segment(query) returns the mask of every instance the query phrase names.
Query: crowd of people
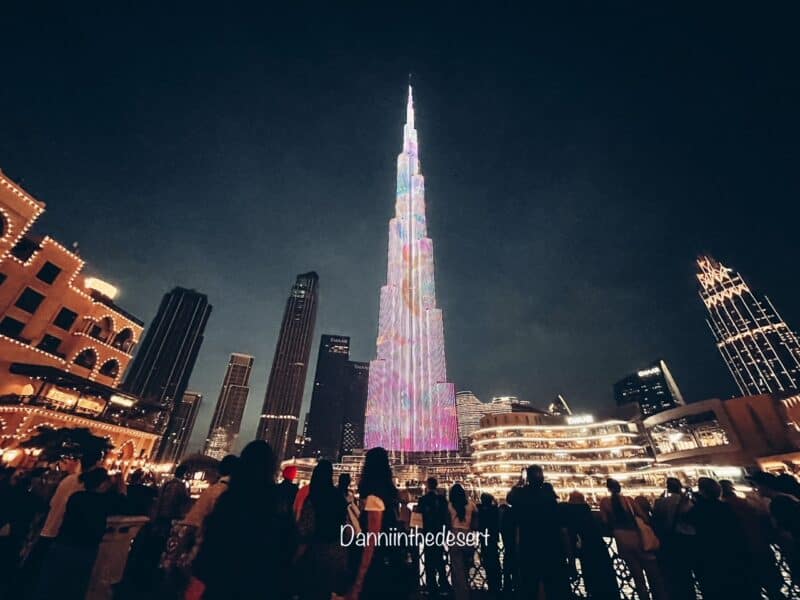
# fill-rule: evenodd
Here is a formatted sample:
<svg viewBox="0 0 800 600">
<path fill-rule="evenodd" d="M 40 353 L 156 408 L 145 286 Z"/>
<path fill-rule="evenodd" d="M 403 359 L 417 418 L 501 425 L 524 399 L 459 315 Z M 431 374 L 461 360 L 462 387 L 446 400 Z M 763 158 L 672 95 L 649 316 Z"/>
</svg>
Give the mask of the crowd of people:
<svg viewBox="0 0 800 600">
<path fill-rule="evenodd" d="M 496 598 L 571 599 L 579 570 L 589 598 L 620 598 L 619 581 L 605 538 L 612 538 L 640 600 L 696 599 L 698 589 L 704 599 L 786 597 L 771 545 L 778 545 L 793 574 L 800 574 L 800 484 L 791 476 L 756 473 L 751 480 L 756 494 L 739 495 L 732 482 L 700 478 L 696 490 L 687 489 L 676 479 L 668 479 L 664 493 L 655 500 L 627 496 L 618 480 L 607 480 L 608 494 L 594 511 L 578 490 L 561 503 L 540 466 L 532 465 L 501 502 L 485 493 L 474 499 L 460 483 L 441 491 L 436 478 L 427 479 L 425 491 L 413 505 L 407 491 L 396 488 L 388 454 L 383 448 L 369 449 L 355 490 L 347 473 L 334 482 L 333 464 L 320 459 L 307 486 L 296 485 L 297 468 L 285 467 L 280 484 L 275 481 L 276 458 L 267 442 L 253 441 L 237 456 L 221 460 L 218 478 L 192 504 L 181 467 L 157 488 L 138 470 L 125 482 L 104 470 L 101 455 L 88 453 L 81 457 L 79 470 L 57 479 L 49 470 L 0 470 L 0 597 L 84 599 L 109 515 L 146 515 L 147 523 L 133 541 L 122 580 L 114 589 L 114 598 L 180 598 L 202 600 L 258 598 L 343 599 L 404 599 L 419 593 L 420 569 L 424 570 L 424 595 L 469 599 L 471 576 L 482 567 L 489 594 Z M 423 544 L 380 544 L 376 534 L 413 530 L 427 534 L 481 532 L 478 543 Z M 342 527 L 365 534 L 369 544 L 342 544 Z"/>
</svg>

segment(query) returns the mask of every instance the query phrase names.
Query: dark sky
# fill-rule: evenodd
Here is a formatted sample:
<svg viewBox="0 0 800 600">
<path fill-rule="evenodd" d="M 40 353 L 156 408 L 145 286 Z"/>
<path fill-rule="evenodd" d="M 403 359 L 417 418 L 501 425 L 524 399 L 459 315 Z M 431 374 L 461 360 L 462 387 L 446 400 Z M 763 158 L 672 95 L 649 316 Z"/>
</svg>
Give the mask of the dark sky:
<svg viewBox="0 0 800 600">
<path fill-rule="evenodd" d="M 482 398 L 511 393 L 543 405 L 560 392 L 577 408 L 596 410 L 611 404 L 611 385 L 617 378 L 663 356 L 689 400 L 733 394 L 733 385 L 704 322 L 704 310 L 695 290 L 693 258 L 705 250 L 744 273 L 751 284 L 767 292 L 791 326 L 800 323 L 797 279 L 800 117 L 800 39 L 789 1 L 765 7 L 723 5 L 669 10 L 618 3 L 612 9 L 575 3 L 558 11 L 431 3 L 384 4 L 384 9 L 348 3 L 322 11 L 310 3 L 290 14 L 267 8 L 186 7 L 134 12 L 117 5 L 82 14 L 79 3 L 48 12 L 5 6 L 1 10 L 0 168 L 49 206 L 37 229 L 68 244 L 76 239 L 91 271 L 121 287 L 120 304 L 149 322 L 163 293 L 177 284 L 206 292 L 215 307 L 190 387 L 206 395 L 193 441 L 204 437 L 230 351 L 253 353 L 256 361 L 243 438 L 255 430 L 285 300 L 296 273 L 315 269 L 320 275 L 321 298 L 316 333 L 350 334 L 355 360 L 373 358 L 380 286 L 385 282 L 388 219 L 393 214 L 395 158 L 401 147 L 407 74 L 413 72 L 422 163 L 427 183 L 429 231 L 434 241 L 438 300 L 444 311 L 449 375 L 459 389 L 472 389 Z"/>
</svg>

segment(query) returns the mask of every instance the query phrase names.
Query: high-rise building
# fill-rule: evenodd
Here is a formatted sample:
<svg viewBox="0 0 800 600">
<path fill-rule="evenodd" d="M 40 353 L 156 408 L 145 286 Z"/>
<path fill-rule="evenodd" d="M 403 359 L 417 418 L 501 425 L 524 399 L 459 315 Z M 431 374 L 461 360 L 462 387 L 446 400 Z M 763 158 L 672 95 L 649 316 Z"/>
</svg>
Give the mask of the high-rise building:
<svg viewBox="0 0 800 600">
<path fill-rule="evenodd" d="M 277 343 L 257 432 L 257 438 L 269 442 L 279 460 L 294 454 L 294 447 L 316 317 L 318 289 L 318 275 L 313 272 L 298 275 L 289 295 Z"/>
<path fill-rule="evenodd" d="M 424 179 L 420 169 L 412 93 L 409 85 L 403 148 L 397 159 L 397 173 L 395 215 L 389 223 L 387 284 L 381 288 L 376 360 L 371 361 L 366 417 L 365 446 L 382 446 L 389 450 L 420 452 L 458 449 L 458 437 L 454 385 L 447 382 L 442 312 L 436 305 L 432 240 L 427 236 Z"/>
<path fill-rule="evenodd" d="M 342 434 L 339 450 L 339 456 L 350 454 L 356 449 L 364 447 L 364 437 L 365 415 L 368 391 L 369 369 L 369 363 L 365 362 L 349 361 L 345 366 L 345 400 L 343 409 Z"/>
<path fill-rule="evenodd" d="M 336 459 L 341 437 L 344 395 L 344 366 L 348 362 L 350 338 L 346 336 L 334 335 L 321 336 L 308 420 L 307 440 L 304 450 L 304 455 L 332 459 Z"/>
<path fill-rule="evenodd" d="M 754 395 L 800 389 L 800 342 L 796 333 L 789 328 L 768 298 L 754 293 L 739 273 L 708 256 L 700 256 L 697 260 L 700 295 L 709 313 L 708 324 L 714 336 L 718 348 L 742 394 Z"/>
<path fill-rule="evenodd" d="M 338 335 L 322 335 L 320 344 L 310 408 L 308 416 L 308 426 L 304 451 L 304 456 L 338 459 L 344 451 L 351 452 L 354 448 L 363 447 L 363 426 L 367 389 L 368 367 L 367 363 L 358 363 L 349 360 L 350 337 Z M 346 427 L 347 435 L 343 435 Z"/>
<path fill-rule="evenodd" d="M 168 429 L 161 443 L 161 448 L 158 459 L 167 463 L 178 463 L 182 459 L 191 436 L 202 399 L 202 395 L 196 392 L 186 391 L 183 395 L 181 401 L 174 405 Z"/>
<path fill-rule="evenodd" d="M 461 391 L 456 394 L 456 401 L 459 439 L 463 440 L 469 437 L 473 432 L 479 428 L 480 420 L 487 412 L 488 405 L 484 403 L 471 391 Z"/>
<path fill-rule="evenodd" d="M 648 367 L 631 374 L 614 384 L 614 394 L 617 405 L 622 406 L 633 404 L 638 404 L 641 414 L 646 417 L 685 404 L 683 397 L 671 373 L 663 360 L 659 360 Z"/>
<path fill-rule="evenodd" d="M 212 308 L 205 295 L 193 290 L 176 287 L 164 296 L 157 313 L 146 332 L 138 353 L 132 362 L 122 388 L 141 398 L 143 403 L 159 410 L 154 413 L 154 426 L 163 432 L 170 430 L 168 426 L 174 405 L 185 392 L 203 340 L 204 331 Z M 165 445 L 170 435 L 164 435 L 158 457 L 167 450 Z"/>
<path fill-rule="evenodd" d="M 249 380 L 254 360 L 253 356 L 233 352 L 230 357 L 203 451 L 207 455 L 220 460 L 233 451 L 239 433 L 244 412 L 249 393 Z"/>
</svg>

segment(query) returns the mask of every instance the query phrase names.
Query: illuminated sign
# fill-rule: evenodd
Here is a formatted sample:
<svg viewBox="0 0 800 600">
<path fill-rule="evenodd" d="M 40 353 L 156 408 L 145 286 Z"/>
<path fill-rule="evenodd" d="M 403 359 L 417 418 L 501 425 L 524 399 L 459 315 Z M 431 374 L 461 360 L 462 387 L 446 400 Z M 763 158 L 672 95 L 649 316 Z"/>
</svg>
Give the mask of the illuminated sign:
<svg viewBox="0 0 800 600">
<path fill-rule="evenodd" d="M 87 277 L 85 280 L 85 287 L 90 290 L 95 291 L 112 300 L 118 295 L 118 289 L 114 286 L 97 278 Z"/>
<path fill-rule="evenodd" d="M 110 403 L 118 405 L 125 407 L 131 407 L 136 403 L 133 399 L 118 395 L 115 394 L 110 397 Z"/>
<path fill-rule="evenodd" d="M 567 423 L 570 425 L 589 424 L 594 422 L 594 417 L 591 415 L 576 415 L 574 416 L 568 416 L 566 419 Z"/>
<path fill-rule="evenodd" d="M 660 367 L 654 367 L 636 372 L 638 377 L 648 377 L 658 375 L 661 373 Z"/>
</svg>

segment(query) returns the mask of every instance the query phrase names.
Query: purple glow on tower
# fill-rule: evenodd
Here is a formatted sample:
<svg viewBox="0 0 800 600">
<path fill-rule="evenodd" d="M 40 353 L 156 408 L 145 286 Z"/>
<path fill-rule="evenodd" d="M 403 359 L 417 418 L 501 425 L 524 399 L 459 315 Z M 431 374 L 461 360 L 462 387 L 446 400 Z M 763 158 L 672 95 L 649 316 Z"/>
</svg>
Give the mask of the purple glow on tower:
<svg viewBox="0 0 800 600">
<path fill-rule="evenodd" d="M 389 238 L 387 284 L 381 288 L 377 358 L 370 363 L 367 409 L 365 424 L 365 447 L 382 446 L 387 449 L 420 452 L 458 449 L 458 440 L 454 385 L 447 382 L 442 312 L 436 307 L 432 240 L 427 237 L 425 207 L 424 178 L 420 171 L 411 86 L 409 86 L 406 123 L 404 127 L 403 149 L 397 159 L 397 186 L 395 216 L 389 221 Z"/>
</svg>

